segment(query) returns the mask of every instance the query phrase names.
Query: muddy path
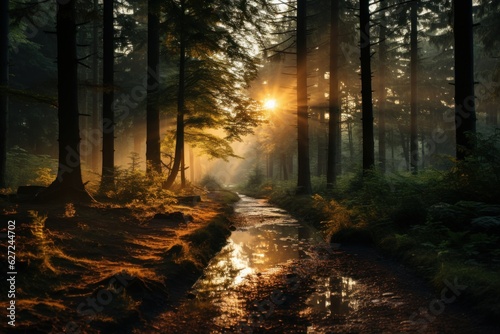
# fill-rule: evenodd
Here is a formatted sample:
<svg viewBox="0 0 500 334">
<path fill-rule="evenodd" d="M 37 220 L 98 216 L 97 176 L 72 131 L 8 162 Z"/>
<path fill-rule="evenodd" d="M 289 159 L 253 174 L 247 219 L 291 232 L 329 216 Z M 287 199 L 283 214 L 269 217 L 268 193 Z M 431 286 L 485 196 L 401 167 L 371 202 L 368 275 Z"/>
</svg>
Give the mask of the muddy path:
<svg viewBox="0 0 500 334">
<path fill-rule="evenodd" d="M 237 228 L 232 234 L 227 244 L 211 262 L 185 299 L 137 331 L 143 333 L 500 333 L 500 328 L 485 322 L 480 315 L 468 309 L 463 293 L 467 288 L 458 277 L 451 277 L 444 281 L 442 291 L 436 291 L 409 270 L 368 247 L 358 246 L 331 245 L 324 242 L 321 233 L 302 224 L 282 210 L 270 205 L 265 201 L 242 196 L 242 200 L 236 205 L 234 220 Z"/>
</svg>

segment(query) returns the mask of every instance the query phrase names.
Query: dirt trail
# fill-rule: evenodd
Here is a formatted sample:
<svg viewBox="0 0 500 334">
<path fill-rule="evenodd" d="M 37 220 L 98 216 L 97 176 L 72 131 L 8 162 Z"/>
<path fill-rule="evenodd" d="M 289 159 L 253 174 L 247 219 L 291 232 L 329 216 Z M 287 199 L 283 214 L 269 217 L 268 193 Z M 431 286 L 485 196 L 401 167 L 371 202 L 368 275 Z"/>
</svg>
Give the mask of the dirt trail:
<svg viewBox="0 0 500 334">
<path fill-rule="evenodd" d="M 166 312 L 136 333 L 472 333 L 500 333 L 500 327 L 486 324 L 480 316 L 469 309 L 462 293 L 467 287 L 462 284 L 459 277 L 451 277 L 446 280 L 441 291 L 436 291 L 409 270 L 368 247 L 339 245 L 333 248 L 328 244 L 317 241 L 299 227 L 297 240 L 289 236 L 277 235 L 274 226 L 301 226 L 287 216 L 277 217 L 284 212 L 261 202 L 251 203 L 247 201 L 240 205 L 240 230 L 252 232 L 258 242 L 249 241 L 241 248 L 233 235 L 230 245 L 221 251 L 223 257 L 215 258 L 201 279 L 212 283 L 208 290 L 197 289 L 172 310 Z M 272 255 L 280 259 L 267 266 L 258 261 L 259 254 L 266 258 Z M 291 248 L 295 257 L 283 260 L 282 255 L 287 252 L 287 248 Z M 248 256 L 240 256 L 256 245 L 258 249 Z M 252 231 L 252 225 L 264 226 L 263 232 Z M 271 225 L 265 225 L 268 219 L 272 220 Z M 242 259 L 250 259 L 244 265 Z"/>
</svg>

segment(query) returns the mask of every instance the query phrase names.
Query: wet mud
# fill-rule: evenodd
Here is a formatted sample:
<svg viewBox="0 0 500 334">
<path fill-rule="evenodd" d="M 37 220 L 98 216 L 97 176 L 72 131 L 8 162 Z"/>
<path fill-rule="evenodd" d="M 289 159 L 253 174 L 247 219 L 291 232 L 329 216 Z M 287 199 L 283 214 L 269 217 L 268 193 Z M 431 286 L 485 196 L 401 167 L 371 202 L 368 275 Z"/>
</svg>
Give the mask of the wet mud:
<svg viewBox="0 0 500 334">
<path fill-rule="evenodd" d="M 227 244 L 210 263 L 185 299 L 178 305 L 160 316 L 142 331 L 154 333 L 499 333 L 499 328 L 487 323 L 481 316 L 468 308 L 462 293 L 467 287 L 456 277 L 451 277 L 444 282 L 442 291 L 437 291 L 410 270 L 366 246 L 351 246 L 328 244 L 320 232 L 299 222 L 284 211 L 269 204 L 264 200 L 242 196 L 242 200 L 236 205 L 234 220 L 237 228 L 232 234 Z"/>
</svg>

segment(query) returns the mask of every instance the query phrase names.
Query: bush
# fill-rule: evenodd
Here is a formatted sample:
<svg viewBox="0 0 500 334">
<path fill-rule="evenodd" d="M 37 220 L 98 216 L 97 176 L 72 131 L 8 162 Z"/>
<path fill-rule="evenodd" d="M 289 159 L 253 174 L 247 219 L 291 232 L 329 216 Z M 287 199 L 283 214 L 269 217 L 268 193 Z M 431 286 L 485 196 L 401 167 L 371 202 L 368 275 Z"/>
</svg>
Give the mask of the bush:
<svg viewBox="0 0 500 334">
<path fill-rule="evenodd" d="M 204 187 L 205 188 L 210 191 L 219 190 L 223 188 L 219 180 L 213 176 L 206 174 L 208 175 L 203 176 L 203 177 L 200 182 L 200 186 Z"/>
<path fill-rule="evenodd" d="M 120 169 L 115 169 L 115 189 L 107 192 L 106 196 L 119 203 L 123 203 L 133 208 L 144 207 L 153 207 L 158 210 L 163 211 L 176 201 L 173 193 L 163 188 L 163 176 L 159 173 L 154 172 L 149 176 L 143 171 L 137 169 L 137 156 L 131 156 L 132 162 L 129 164 L 129 168 L 124 170 Z"/>
<path fill-rule="evenodd" d="M 50 184 L 55 179 L 57 170 L 57 161 L 46 155 L 37 155 L 28 153 L 27 151 L 17 146 L 12 148 L 7 152 L 6 175 L 6 179 L 10 188 L 15 189 L 22 185 L 40 185 L 45 186 Z"/>
<path fill-rule="evenodd" d="M 265 176 L 262 171 L 260 167 L 261 166 L 255 166 L 248 178 L 246 187 L 251 189 L 260 187 L 264 182 L 265 180 Z"/>
</svg>

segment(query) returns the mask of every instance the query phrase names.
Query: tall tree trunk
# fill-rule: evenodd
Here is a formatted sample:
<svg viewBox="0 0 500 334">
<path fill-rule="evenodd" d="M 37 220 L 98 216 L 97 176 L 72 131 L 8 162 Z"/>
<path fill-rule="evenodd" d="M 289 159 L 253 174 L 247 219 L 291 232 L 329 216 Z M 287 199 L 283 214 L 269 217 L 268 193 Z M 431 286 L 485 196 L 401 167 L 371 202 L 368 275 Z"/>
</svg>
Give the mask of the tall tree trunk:
<svg viewBox="0 0 500 334">
<path fill-rule="evenodd" d="M 268 153 L 267 161 L 268 165 L 267 172 L 267 177 L 271 179 L 273 179 L 274 175 L 274 155 L 270 153 L 269 155 Z"/>
<path fill-rule="evenodd" d="M 146 142 L 146 150 L 147 172 L 149 175 L 153 172 L 161 172 L 160 130 L 159 95 L 159 69 L 160 55 L 159 12 L 160 12 L 158 0 L 148 0 L 148 47 L 147 64 L 148 68 L 147 75 L 147 81 L 148 85 L 147 89 Z"/>
<path fill-rule="evenodd" d="M 326 146 L 325 135 L 326 135 L 324 126 L 325 120 L 325 114 L 324 110 L 320 110 L 320 119 L 317 125 L 317 130 L 316 134 L 317 138 L 317 165 L 316 176 L 320 177 L 324 175 L 326 163 L 325 154 L 327 151 Z"/>
<path fill-rule="evenodd" d="M 360 37 L 361 59 L 362 102 L 362 109 L 363 155 L 363 171 L 365 174 L 373 168 L 374 164 L 374 141 L 373 118 L 372 90 L 371 75 L 371 57 L 370 50 L 371 46 L 370 37 L 370 23 L 369 0 L 360 0 Z"/>
<path fill-rule="evenodd" d="M 289 179 L 287 163 L 287 158 L 286 153 L 282 153 L 281 156 L 281 162 L 283 174 L 283 180 L 287 181 Z"/>
<path fill-rule="evenodd" d="M 352 121 L 348 121 L 347 125 L 348 129 L 348 140 L 349 152 L 350 160 L 352 161 L 354 158 L 354 148 L 353 129 L 353 125 Z"/>
<path fill-rule="evenodd" d="M 330 72 L 329 85 L 329 114 L 330 116 L 328 126 L 329 133 L 328 136 L 328 144 L 327 183 L 327 188 L 332 189 L 335 185 L 337 176 L 338 165 L 340 165 L 341 149 L 340 139 L 341 121 L 339 90 L 339 67 L 338 63 L 339 51 L 339 5 L 338 1 L 331 1 L 331 13 L 330 44 L 330 53 L 329 68 Z"/>
<path fill-rule="evenodd" d="M 177 112 L 176 135 L 176 140 L 174 160 L 171 172 L 166 181 L 164 186 L 168 189 L 172 187 L 178 174 L 184 155 L 184 125 L 185 103 L 185 85 L 186 47 L 186 43 L 184 33 L 184 1 L 181 0 L 180 35 L 180 48 L 179 71 L 179 88 L 177 100 Z M 182 187 L 185 186 L 181 184 Z"/>
<path fill-rule="evenodd" d="M 100 143 L 93 139 L 93 133 L 99 129 L 100 112 L 99 111 L 99 96 L 94 89 L 92 96 L 92 130 L 90 134 L 92 138 L 92 170 L 96 173 L 99 169 L 99 161 Z M 98 45 L 99 35 L 98 24 L 98 20 L 96 19 L 93 25 L 92 32 L 92 50 L 93 55 L 92 60 L 92 73 L 93 88 L 98 87 L 99 83 L 99 64 Z M 98 6 L 98 0 L 93 0 L 93 9 L 96 15 L 99 9 Z"/>
<path fill-rule="evenodd" d="M 195 160 L 193 148 L 191 147 L 189 147 L 189 160 L 190 176 L 190 180 L 193 185 L 195 182 L 195 163 L 194 158 Z"/>
<path fill-rule="evenodd" d="M 468 137 L 467 132 L 472 134 L 476 132 L 476 120 L 474 90 L 474 81 L 473 38 L 472 0 L 453 0 L 454 18 L 454 40 L 455 44 L 454 51 L 455 64 L 454 68 L 455 74 L 455 115 L 456 137 L 456 156 L 458 160 L 464 160 L 467 155 L 474 149 L 474 144 L 472 139 Z"/>
<path fill-rule="evenodd" d="M 183 153 L 181 159 L 181 165 L 180 169 L 181 177 L 181 188 L 185 188 L 187 183 L 186 180 L 186 175 L 185 170 L 186 172 L 185 159 L 185 153 Z M 183 150 L 184 152 L 184 149 Z"/>
<path fill-rule="evenodd" d="M 103 5 L 103 84 L 104 88 L 103 97 L 103 135 L 102 158 L 102 171 L 101 190 L 107 190 L 112 189 L 114 184 L 114 113 L 113 109 L 114 91 L 114 21 L 113 0 L 104 0 Z"/>
<path fill-rule="evenodd" d="M 0 5 L 0 188 L 6 188 L 6 161 L 7 145 L 8 99 L 7 91 L 9 71 L 8 67 L 9 31 L 9 1 L 3 0 Z"/>
<path fill-rule="evenodd" d="M 426 166 L 426 161 L 425 152 L 426 154 L 425 147 L 425 135 L 423 131 L 422 130 L 421 137 L 421 166 L 423 170 Z"/>
<path fill-rule="evenodd" d="M 381 172 L 385 172 L 386 166 L 386 100 L 387 96 L 385 84 L 386 78 L 387 44 L 386 45 L 387 28 L 385 25 L 385 20 L 382 20 L 380 27 L 379 44 L 379 83 L 378 92 L 379 96 L 378 107 L 378 117 L 379 115 L 378 124 L 378 152 Z M 384 7 L 385 0 L 381 0 L 381 7 Z"/>
<path fill-rule="evenodd" d="M 487 106 L 485 108 L 486 110 L 486 124 L 495 127 L 498 125 L 498 115 L 496 99 L 495 97 L 491 97 L 492 101 L 487 103 L 483 103 Z"/>
<path fill-rule="evenodd" d="M 409 150 L 408 139 L 406 135 L 405 137 L 405 133 L 408 133 L 408 129 L 404 127 L 401 123 L 398 123 L 398 128 L 400 135 L 401 144 L 406 165 L 406 171 L 408 171 L 411 169 L 410 160 L 410 154 Z"/>
<path fill-rule="evenodd" d="M 411 49 L 410 62 L 410 77 L 411 75 L 410 84 L 411 88 L 410 115 L 410 164 L 411 172 L 415 174 L 418 172 L 418 128 L 417 124 L 418 114 L 418 107 L 417 103 L 418 99 L 417 95 L 418 73 L 418 28 L 417 24 L 418 18 L 418 0 L 414 0 L 411 4 L 411 21 L 410 44 Z"/>
<path fill-rule="evenodd" d="M 307 93 L 307 0 L 297 0 L 297 36 L 296 40 L 297 48 L 297 115 L 298 137 L 298 178 L 296 194 L 311 194 L 312 190 L 310 178 L 309 147 L 309 131 L 308 116 Z"/>
<path fill-rule="evenodd" d="M 64 2 L 58 2 L 57 13 L 57 56 L 58 78 L 58 93 L 59 161 L 57 177 L 47 190 L 41 195 L 39 199 L 53 199 L 57 198 L 87 200 L 91 197 L 85 191 L 81 175 L 80 142 L 78 99 L 77 51 L 76 44 L 75 0 L 68 0 Z"/>
</svg>

